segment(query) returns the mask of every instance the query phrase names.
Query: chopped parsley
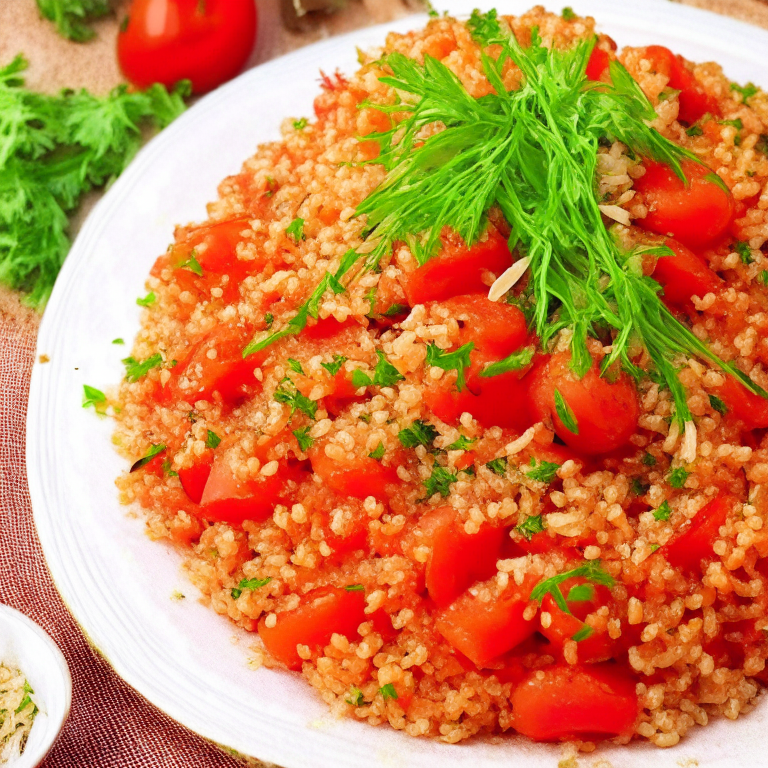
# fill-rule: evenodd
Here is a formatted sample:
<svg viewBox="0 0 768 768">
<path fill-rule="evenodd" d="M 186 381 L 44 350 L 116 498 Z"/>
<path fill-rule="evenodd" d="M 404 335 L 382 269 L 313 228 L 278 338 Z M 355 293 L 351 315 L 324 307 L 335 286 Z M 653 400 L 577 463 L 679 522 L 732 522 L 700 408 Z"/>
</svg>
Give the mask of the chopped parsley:
<svg viewBox="0 0 768 768">
<path fill-rule="evenodd" d="M 118 338 L 113 339 L 112 344 L 115 345 L 124 345 L 125 343 L 124 339 L 118 337 Z"/>
<path fill-rule="evenodd" d="M 542 461 L 538 462 L 534 457 L 531 457 L 530 464 L 531 469 L 524 473 L 531 479 L 548 484 L 552 483 L 561 465 L 552 462 Z"/>
<path fill-rule="evenodd" d="M 305 117 L 293 121 L 293 126 L 295 130 L 300 131 L 307 127 L 309 120 Z"/>
<path fill-rule="evenodd" d="M 163 359 L 161 353 L 156 353 L 143 361 L 137 361 L 133 356 L 123 359 L 122 361 L 126 368 L 126 372 L 125 379 L 132 383 L 137 381 L 142 378 L 151 370 L 163 365 Z"/>
<path fill-rule="evenodd" d="M 461 434 L 458 439 L 447 447 L 445 450 L 459 450 L 466 451 L 470 449 L 472 445 L 476 442 L 476 439 L 469 438 Z"/>
<path fill-rule="evenodd" d="M 444 497 L 450 496 L 450 486 L 454 483 L 458 481 L 458 475 L 436 463 L 433 466 L 431 476 L 423 481 L 427 494 L 428 499 L 437 492 Z"/>
<path fill-rule="evenodd" d="M 346 703 L 352 706 L 358 707 L 362 706 L 364 700 L 363 693 L 359 687 L 353 685 L 350 689 L 349 697 L 345 698 Z"/>
<path fill-rule="evenodd" d="M 590 584 L 580 584 L 574 586 L 570 589 L 566 598 L 567 602 L 584 602 L 593 600 L 595 595 L 595 588 Z"/>
<path fill-rule="evenodd" d="M 328 363 L 321 363 L 321 366 L 329 372 L 331 376 L 335 376 L 340 370 L 342 366 L 347 360 L 348 358 L 344 356 L 338 354 L 334 354 L 332 362 Z"/>
<path fill-rule="evenodd" d="M 221 442 L 221 438 L 217 435 L 212 430 L 208 429 L 207 431 L 205 443 L 206 447 L 210 449 L 216 449 Z"/>
<path fill-rule="evenodd" d="M 87 408 L 93 406 L 96 412 L 103 415 L 107 402 L 106 395 L 101 391 L 88 385 L 83 385 L 84 396 L 82 406 L 83 408 Z"/>
<path fill-rule="evenodd" d="M 746 103 L 750 98 L 758 93 L 759 89 L 757 86 L 750 82 L 743 86 L 741 86 L 736 83 L 730 83 L 730 90 L 737 92 L 742 96 L 742 103 Z"/>
<path fill-rule="evenodd" d="M 768 270 L 763 270 L 757 278 L 761 281 L 764 286 L 768 287 Z"/>
<path fill-rule="evenodd" d="M 162 444 L 153 444 L 145 456 L 137 460 L 130 468 L 129 472 L 132 473 L 140 469 L 146 465 L 157 456 L 166 450 L 166 445 L 161 443 Z"/>
<path fill-rule="evenodd" d="M 659 548 L 660 550 L 660 545 L 658 544 L 651 544 L 650 547 L 651 553 L 655 553 Z"/>
<path fill-rule="evenodd" d="M 294 240 L 297 244 L 301 241 L 306 239 L 304 232 L 305 219 L 300 218 L 295 218 L 287 228 L 286 227 L 285 233 Z"/>
<path fill-rule="evenodd" d="M 314 443 L 314 439 L 309 434 L 310 426 L 306 426 L 302 428 L 297 429 L 292 432 L 298 443 L 299 447 L 302 452 L 306 452 Z"/>
<path fill-rule="evenodd" d="M 281 403 L 288 404 L 291 409 L 291 417 L 295 411 L 299 410 L 311 419 L 316 419 L 317 403 L 301 393 L 290 378 L 285 377 L 273 394 L 273 399 Z"/>
<path fill-rule="evenodd" d="M 579 432 L 578 423 L 574 413 L 557 388 L 554 392 L 555 407 L 557 415 L 565 428 L 577 436 Z"/>
<path fill-rule="evenodd" d="M 375 450 L 368 454 L 369 457 L 378 461 L 379 461 L 384 457 L 386 450 L 384 444 L 380 441 L 378 445 Z"/>
<path fill-rule="evenodd" d="M 508 372 L 520 370 L 529 365 L 533 357 L 535 351 L 533 347 L 525 347 L 511 354 L 502 360 L 493 363 L 487 366 L 479 375 L 482 377 L 492 377 Z"/>
<path fill-rule="evenodd" d="M 143 307 L 148 307 L 155 303 L 157 298 L 154 292 L 150 291 L 145 297 L 136 299 L 136 304 Z"/>
<path fill-rule="evenodd" d="M 243 591 L 246 590 L 254 591 L 266 585 L 273 580 L 271 577 L 266 577 L 262 579 L 255 579 L 257 578 L 247 579 L 243 578 L 236 587 L 231 590 L 231 596 L 235 599 L 239 598 Z"/>
<path fill-rule="evenodd" d="M 198 276 L 203 276 L 203 269 L 196 257 L 196 251 L 193 249 L 188 259 L 180 264 L 178 268 L 180 269 L 184 269 L 193 273 Z"/>
<path fill-rule="evenodd" d="M 695 124 L 686 129 L 686 134 L 690 137 L 700 136 L 703 135 L 703 129 L 699 125 Z"/>
<path fill-rule="evenodd" d="M 636 477 L 631 479 L 630 488 L 632 493 L 637 496 L 644 496 L 648 491 L 650 486 Z"/>
<path fill-rule="evenodd" d="M 594 629 L 590 626 L 584 623 L 584 626 L 580 629 L 573 635 L 571 639 L 577 642 L 577 643 L 587 639 L 594 634 Z"/>
<path fill-rule="evenodd" d="M 738 253 L 743 264 L 748 265 L 754 262 L 749 244 L 742 241 L 736 241 L 732 247 L 736 253 Z"/>
<path fill-rule="evenodd" d="M 718 397 L 710 394 L 709 399 L 710 405 L 715 411 L 724 416 L 728 413 L 728 408 L 724 401 Z"/>
<path fill-rule="evenodd" d="M 366 374 L 360 369 L 355 369 L 352 374 L 352 385 L 357 389 L 361 387 L 375 385 L 373 386 L 389 387 L 404 379 L 397 369 L 386 358 L 383 352 L 377 351 L 378 362 L 375 366 L 373 378 Z"/>
<path fill-rule="evenodd" d="M 546 526 L 543 515 L 536 515 L 528 517 L 521 523 L 515 526 L 515 530 L 522 535 L 523 535 L 526 540 L 530 541 L 535 534 L 540 533 L 546 530 Z"/>
<path fill-rule="evenodd" d="M 687 470 L 682 467 L 679 467 L 672 470 L 668 476 L 668 481 L 673 488 L 679 489 L 683 488 L 690 474 Z"/>
<path fill-rule="evenodd" d="M 561 16 L 565 21 L 572 21 L 578 17 L 571 7 L 567 7 L 567 6 L 562 9 Z"/>
<path fill-rule="evenodd" d="M 506 474 L 508 463 L 508 461 L 505 457 L 501 457 L 486 463 L 485 465 L 489 470 L 498 475 L 504 477 Z"/>
<path fill-rule="evenodd" d="M 440 368 L 446 371 L 457 370 L 457 377 L 456 384 L 459 391 L 462 391 L 466 387 L 465 370 L 470 367 L 470 353 L 475 347 L 474 342 L 470 342 L 451 352 L 446 352 L 442 350 L 434 343 L 430 343 L 427 348 L 426 364 Z"/>
<path fill-rule="evenodd" d="M 396 303 L 390 306 L 383 314 L 383 316 L 388 317 L 392 317 L 407 312 L 409 309 L 408 305 Z"/>
<path fill-rule="evenodd" d="M 365 589 L 364 584 L 351 584 L 353 585 L 348 585 L 343 588 L 349 592 L 353 592 L 364 591 Z"/>
<path fill-rule="evenodd" d="M 267 329 L 271 329 L 272 326 L 274 321 L 274 317 L 272 313 L 266 313 L 264 317 L 264 321 Z"/>
<path fill-rule="evenodd" d="M 405 448 L 414 448 L 419 445 L 431 446 L 434 440 L 438 435 L 437 430 L 430 424 L 421 420 L 415 420 L 410 427 L 401 430 L 398 434 L 398 439 Z"/>
<path fill-rule="evenodd" d="M 379 691 L 385 701 L 389 699 L 398 700 L 398 695 L 393 684 L 389 683 L 380 688 Z"/>
<path fill-rule="evenodd" d="M 738 131 L 743 129 L 743 124 L 742 119 L 738 118 L 733 120 L 719 120 L 718 124 L 725 126 L 735 127 Z"/>
<path fill-rule="evenodd" d="M 172 463 L 169 459 L 165 459 L 162 464 L 162 469 L 164 476 L 171 477 L 179 477 L 178 472 L 172 469 Z"/>
<path fill-rule="evenodd" d="M 657 460 L 651 453 L 646 452 L 642 459 L 642 464 L 649 467 L 657 465 Z"/>
<path fill-rule="evenodd" d="M 300 374 L 305 375 L 302 365 L 300 362 L 292 358 L 288 358 L 287 361 L 289 368 L 293 371 Z"/>
<path fill-rule="evenodd" d="M 530 599 L 540 602 L 546 594 L 550 594 L 559 608 L 567 614 L 572 615 L 569 607 L 559 586 L 566 580 L 576 577 L 582 577 L 593 583 L 602 585 L 610 588 L 614 586 L 615 580 L 602 566 L 600 560 L 586 561 L 583 565 L 545 580 L 536 586 L 530 595 Z"/>
<path fill-rule="evenodd" d="M 653 511 L 653 517 L 658 521 L 668 521 L 671 515 L 672 511 L 667 500 L 665 500 L 657 509 Z"/>
</svg>

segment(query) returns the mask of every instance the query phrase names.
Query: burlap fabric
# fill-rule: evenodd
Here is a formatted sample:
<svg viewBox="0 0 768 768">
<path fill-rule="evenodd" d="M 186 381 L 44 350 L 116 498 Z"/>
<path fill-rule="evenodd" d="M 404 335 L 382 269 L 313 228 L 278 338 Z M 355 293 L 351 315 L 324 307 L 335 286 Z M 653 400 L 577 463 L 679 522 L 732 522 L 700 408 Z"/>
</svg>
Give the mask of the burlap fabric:
<svg viewBox="0 0 768 768">
<path fill-rule="evenodd" d="M 0 288 L 0 601 L 24 612 L 45 629 L 61 647 L 72 671 L 74 687 L 72 710 L 61 737 L 42 766 L 50 768 L 231 768 L 242 764 L 170 719 L 123 682 L 88 644 L 64 606 L 52 582 L 34 528 L 25 469 L 25 424 L 29 384 L 39 317 L 22 306 L 15 297 Z M 33 62 L 30 85 L 53 90 L 65 85 L 86 86 L 101 92 L 115 83 L 105 82 L 105 73 L 117 73 L 113 61 L 115 21 L 106 22 L 99 27 L 100 44 L 88 55 L 56 38 L 45 25 L 40 23 L 31 0 L 0 0 L 0 63 L 22 49 Z M 351 7 L 321 34 L 328 34 L 392 18 L 406 11 L 405 0 L 366 0 Z M 320 33 L 288 34 L 278 28 L 277 0 L 260 0 L 261 21 L 275 31 L 255 55 L 254 63 L 311 41 Z M 708 8 L 768 27 L 768 0 L 686 0 L 690 4 Z M 80 62 L 72 69 L 72 58 Z"/>
</svg>

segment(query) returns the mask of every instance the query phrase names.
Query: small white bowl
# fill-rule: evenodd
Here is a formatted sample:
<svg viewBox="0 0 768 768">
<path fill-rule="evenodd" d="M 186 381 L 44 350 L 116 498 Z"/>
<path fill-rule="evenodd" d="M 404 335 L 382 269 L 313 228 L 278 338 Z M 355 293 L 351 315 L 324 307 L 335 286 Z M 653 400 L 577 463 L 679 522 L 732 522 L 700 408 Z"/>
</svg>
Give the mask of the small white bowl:
<svg viewBox="0 0 768 768">
<path fill-rule="evenodd" d="M 34 691 L 32 697 L 39 709 L 33 723 L 25 749 L 18 760 L 13 764 L 15 768 L 34 768 L 39 765 L 52 748 L 63 726 L 70 709 L 72 693 L 72 682 L 67 663 L 59 648 L 43 629 L 17 610 L 0 604 L 0 663 L 20 670 Z"/>
</svg>

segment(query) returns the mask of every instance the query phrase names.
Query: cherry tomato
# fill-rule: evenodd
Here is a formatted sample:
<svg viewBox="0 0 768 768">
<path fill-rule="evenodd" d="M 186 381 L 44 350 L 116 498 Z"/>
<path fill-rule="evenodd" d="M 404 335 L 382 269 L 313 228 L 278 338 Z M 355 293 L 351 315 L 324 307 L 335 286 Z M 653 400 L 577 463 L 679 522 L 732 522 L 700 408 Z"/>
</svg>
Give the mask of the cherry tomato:
<svg viewBox="0 0 768 768">
<path fill-rule="evenodd" d="M 597 364 L 593 365 L 583 378 L 579 379 L 570 368 L 570 353 L 557 353 L 533 372 L 529 392 L 532 408 L 540 420 L 551 421 L 558 436 L 571 448 L 588 455 L 606 453 L 624 445 L 636 430 L 639 416 L 639 406 L 635 387 L 628 375 L 622 372 L 613 382 L 606 376 L 601 377 Z M 556 391 L 572 413 L 578 433 L 565 425 L 558 414 Z"/>
<path fill-rule="evenodd" d="M 716 293 L 721 289 L 723 282 L 714 271 L 710 269 L 701 257 L 675 240 L 668 238 L 664 244 L 674 252 L 674 256 L 666 256 L 659 258 L 652 276 L 664 287 L 663 298 L 666 303 L 675 307 L 685 307 L 690 303 L 692 296 L 702 297 L 708 293 Z"/>
<path fill-rule="evenodd" d="M 122 71 L 134 85 L 144 89 L 157 81 L 170 88 L 180 80 L 190 79 L 194 93 L 210 91 L 238 74 L 247 61 L 255 41 L 257 25 L 257 12 L 254 0 L 134 0 L 129 10 L 128 20 L 118 36 L 118 58 Z"/>
<path fill-rule="evenodd" d="M 584 666 L 557 665 L 533 672 L 513 692 L 510 699 L 512 706 L 511 724 L 520 733 L 536 741 L 549 741 L 579 738 L 602 738 L 632 734 L 639 710 L 634 680 L 609 664 Z"/>
<path fill-rule="evenodd" d="M 685 159 L 681 165 L 688 184 L 677 177 L 669 166 L 645 160 L 645 175 L 634 181 L 634 189 L 642 194 L 649 212 L 646 217 L 635 221 L 638 226 L 656 233 L 672 237 L 688 247 L 694 249 L 708 245 L 727 231 L 732 219 L 734 204 L 731 193 L 722 188 L 720 181 L 709 167 Z"/>
<path fill-rule="evenodd" d="M 726 376 L 724 384 L 720 387 L 716 388 L 716 392 L 726 404 L 729 413 L 742 421 L 747 429 L 755 429 L 768 428 L 768 400 L 757 394 L 752 393 L 740 382 L 732 376 Z"/>
</svg>

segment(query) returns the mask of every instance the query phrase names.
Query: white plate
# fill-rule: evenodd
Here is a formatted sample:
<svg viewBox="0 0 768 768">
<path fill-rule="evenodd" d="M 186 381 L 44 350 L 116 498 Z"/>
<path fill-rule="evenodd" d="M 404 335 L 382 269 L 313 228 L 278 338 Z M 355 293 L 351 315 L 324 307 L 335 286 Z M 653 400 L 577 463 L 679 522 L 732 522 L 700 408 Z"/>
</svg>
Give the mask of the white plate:
<svg viewBox="0 0 768 768">
<path fill-rule="evenodd" d="M 138 329 L 139 309 L 134 302 L 157 255 L 164 252 L 176 223 L 205 219 L 205 202 L 215 199 L 217 183 L 238 169 L 259 143 L 279 138 L 279 123 L 285 116 L 311 116 L 319 69 L 351 73 L 357 68 L 355 48 L 381 44 L 388 29 L 403 31 L 424 25 L 422 15 L 320 43 L 254 69 L 199 102 L 144 149 L 98 205 L 81 232 L 60 275 L 43 320 L 37 350 L 51 361 L 34 367 L 29 407 L 27 463 L 36 523 L 51 572 L 68 607 L 88 637 L 124 679 L 158 707 L 194 731 L 229 748 L 292 768 L 446 766 L 553 766 L 562 753 L 560 746 L 536 746 L 517 738 L 498 743 L 478 740 L 457 747 L 408 737 L 387 727 L 374 728 L 348 719 L 334 721 L 315 692 L 296 674 L 246 668 L 248 635 L 196 602 L 194 589 L 179 574 L 179 555 L 146 539 L 143 523 L 118 504 L 113 479 L 127 466 L 110 447 L 111 424 L 80 408 L 83 383 L 105 389 L 121 379 L 126 348 L 110 345 L 115 336 L 130 340 Z M 593 15 L 619 45 L 664 44 L 694 60 L 718 60 L 732 79 L 768 84 L 768 33 L 722 17 L 659 0 L 631 4 L 615 0 L 571 0 L 576 12 Z M 754 713 L 733 723 L 722 720 L 705 729 L 694 729 L 679 747 L 664 752 L 641 742 L 625 749 L 603 748 L 599 754 L 619 766 L 664 768 L 691 757 L 703 767 L 765 764 L 761 734 L 768 733 L 768 707 L 764 700 Z M 493 2 L 457 0 L 440 4 L 455 14 L 468 14 L 477 3 L 492 8 Z M 523 13 L 534 0 L 497 0 L 496 7 L 505 12 Z M 174 589 L 188 596 L 183 602 L 170 599 Z M 565 0 L 545 3 L 558 12 Z"/>
</svg>

